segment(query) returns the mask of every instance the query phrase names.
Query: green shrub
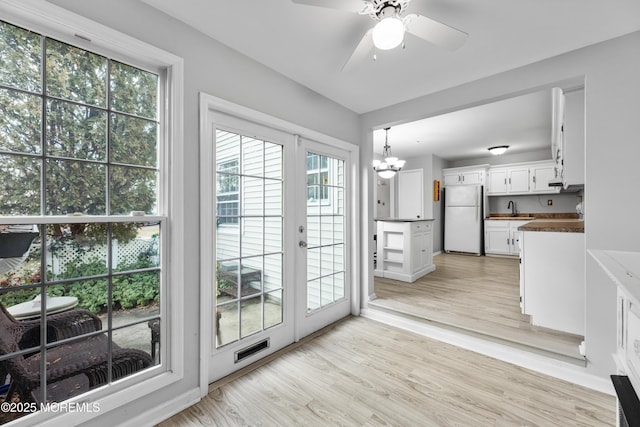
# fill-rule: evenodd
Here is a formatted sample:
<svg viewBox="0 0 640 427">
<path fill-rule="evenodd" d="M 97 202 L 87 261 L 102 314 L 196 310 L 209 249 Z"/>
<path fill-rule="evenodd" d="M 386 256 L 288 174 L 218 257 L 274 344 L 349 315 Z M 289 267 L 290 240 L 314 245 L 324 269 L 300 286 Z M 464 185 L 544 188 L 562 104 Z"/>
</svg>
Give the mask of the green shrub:
<svg viewBox="0 0 640 427">
<path fill-rule="evenodd" d="M 63 273 L 55 276 L 57 280 L 78 278 L 79 280 L 64 284 L 49 286 L 47 290 L 47 296 L 72 296 L 78 298 L 78 307 L 85 308 L 95 313 L 107 311 L 108 289 L 108 282 L 106 278 L 101 278 L 82 280 L 80 278 L 107 274 L 107 270 L 104 260 L 96 258 L 85 262 L 71 261 L 64 266 Z M 113 309 L 123 308 L 128 309 L 159 302 L 159 270 L 112 276 L 112 291 Z M 40 293 L 40 288 L 31 288 L 12 291 L 0 294 L 0 303 L 6 307 L 31 300 Z M 141 254 L 136 261 L 118 267 L 118 271 L 127 271 L 155 267 L 148 254 Z"/>
</svg>

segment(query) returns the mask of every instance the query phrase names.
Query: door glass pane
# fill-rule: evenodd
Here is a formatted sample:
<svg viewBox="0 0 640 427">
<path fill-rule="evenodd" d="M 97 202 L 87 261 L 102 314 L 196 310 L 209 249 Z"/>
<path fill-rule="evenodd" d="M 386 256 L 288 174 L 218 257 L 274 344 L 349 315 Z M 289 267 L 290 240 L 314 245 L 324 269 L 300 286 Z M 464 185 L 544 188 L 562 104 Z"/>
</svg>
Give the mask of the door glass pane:
<svg viewBox="0 0 640 427">
<path fill-rule="evenodd" d="M 307 173 L 307 311 L 311 311 L 337 301 L 345 297 L 344 274 L 344 239 L 345 235 L 344 188 L 344 161 L 342 160 L 313 153 L 308 153 L 306 157 Z"/>
<path fill-rule="evenodd" d="M 266 328 L 282 323 L 283 266 L 283 149 L 281 145 L 221 130 L 216 130 L 216 230 L 217 278 L 215 288 L 217 310 L 216 321 L 216 348 L 262 331 Z"/>
</svg>

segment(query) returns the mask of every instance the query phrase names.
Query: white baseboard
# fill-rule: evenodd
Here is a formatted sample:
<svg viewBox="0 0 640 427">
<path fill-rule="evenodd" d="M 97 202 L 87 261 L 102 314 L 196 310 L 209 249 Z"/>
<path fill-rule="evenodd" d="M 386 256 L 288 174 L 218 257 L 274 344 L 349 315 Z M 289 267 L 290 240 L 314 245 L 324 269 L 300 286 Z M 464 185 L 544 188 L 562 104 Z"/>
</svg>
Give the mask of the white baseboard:
<svg viewBox="0 0 640 427">
<path fill-rule="evenodd" d="M 614 396 L 615 392 L 609 380 L 587 372 L 586 368 L 541 355 L 536 354 L 454 331 L 423 323 L 385 312 L 369 308 L 362 308 L 360 316 L 365 317 L 427 337 L 478 353 L 540 373 L 544 374 L 582 386 L 610 395 Z"/>
<path fill-rule="evenodd" d="M 436 251 L 435 253 L 434 251 L 432 255 L 434 256 L 442 254 L 442 251 Z"/>
<path fill-rule="evenodd" d="M 151 425 L 155 425 L 167 419 L 189 407 L 197 403 L 201 400 L 199 388 L 195 388 L 181 395 L 180 395 L 168 402 L 164 402 L 160 405 L 129 419 L 120 426 L 129 427 L 137 427 Z"/>
</svg>

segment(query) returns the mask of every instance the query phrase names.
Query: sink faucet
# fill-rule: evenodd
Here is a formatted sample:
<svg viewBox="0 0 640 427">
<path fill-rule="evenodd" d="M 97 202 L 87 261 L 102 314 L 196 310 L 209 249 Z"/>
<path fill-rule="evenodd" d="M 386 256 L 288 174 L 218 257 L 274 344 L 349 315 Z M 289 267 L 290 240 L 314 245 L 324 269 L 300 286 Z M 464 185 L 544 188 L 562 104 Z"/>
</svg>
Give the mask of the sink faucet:
<svg viewBox="0 0 640 427">
<path fill-rule="evenodd" d="M 507 208 L 510 209 L 511 209 L 511 216 L 516 216 L 516 203 L 511 200 L 509 200 Z"/>
</svg>

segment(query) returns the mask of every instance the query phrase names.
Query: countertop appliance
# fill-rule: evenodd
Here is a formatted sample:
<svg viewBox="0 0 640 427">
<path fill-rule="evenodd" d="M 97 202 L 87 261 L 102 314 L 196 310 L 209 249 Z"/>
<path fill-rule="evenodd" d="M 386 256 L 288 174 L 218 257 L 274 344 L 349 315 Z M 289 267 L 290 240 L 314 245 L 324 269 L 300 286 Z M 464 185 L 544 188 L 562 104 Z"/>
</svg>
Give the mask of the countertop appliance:
<svg viewBox="0 0 640 427">
<path fill-rule="evenodd" d="M 444 217 L 444 252 L 462 252 L 483 255 L 483 187 L 479 185 L 461 185 L 459 186 L 449 186 L 445 188 L 444 197 L 445 212 Z"/>
</svg>

